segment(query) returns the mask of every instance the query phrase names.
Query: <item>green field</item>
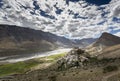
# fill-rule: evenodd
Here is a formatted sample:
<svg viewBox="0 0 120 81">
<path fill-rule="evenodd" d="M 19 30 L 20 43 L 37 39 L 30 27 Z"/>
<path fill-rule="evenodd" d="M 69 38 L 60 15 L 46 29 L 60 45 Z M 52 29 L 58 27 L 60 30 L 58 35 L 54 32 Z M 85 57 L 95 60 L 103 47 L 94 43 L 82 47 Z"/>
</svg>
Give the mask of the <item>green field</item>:
<svg viewBox="0 0 120 81">
<path fill-rule="evenodd" d="M 55 61 L 60 58 L 64 56 L 66 53 L 60 53 L 62 54 L 53 55 L 45 57 L 42 58 L 46 58 L 51 60 L 54 61 Z"/>
<path fill-rule="evenodd" d="M 9 74 L 20 73 L 26 72 L 28 70 L 32 67 L 33 67 L 39 64 L 39 62 L 32 60 L 33 61 L 20 62 L 9 64 L 0 65 L 0 76 L 4 76 Z"/>
<path fill-rule="evenodd" d="M 4 76 L 8 75 L 13 74 L 23 73 L 30 70 L 31 68 L 36 66 L 40 64 L 49 63 L 47 62 L 51 63 L 55 61 L 59 58 L 64 56 L 66 53 L 62 53 L 62 54 L 53 55 L 45 57 L 44 57 L 33 59 L 26 61 L 14 63 L 0 65 L 0 76 Z"/>
</svg>

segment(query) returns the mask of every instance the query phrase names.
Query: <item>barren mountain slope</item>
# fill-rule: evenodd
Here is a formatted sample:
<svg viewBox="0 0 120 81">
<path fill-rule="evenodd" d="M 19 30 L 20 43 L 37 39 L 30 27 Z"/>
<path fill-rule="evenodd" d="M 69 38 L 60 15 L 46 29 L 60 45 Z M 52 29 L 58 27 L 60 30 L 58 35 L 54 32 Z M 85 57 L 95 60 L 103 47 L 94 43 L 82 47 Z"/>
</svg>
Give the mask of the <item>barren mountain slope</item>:
<svg viewBox="0 0 120 81">
<path fill-rule="evenodd" d="M 92 44 L 85 49 L 90 53 L 94 55 L 97 55 L 101 53 L 101 51 L 102 51 L 106 48 L 116 45 L 120 44 L 120 37 L 118 37 L 109 33 L 105 33 L 107 32 L 103 33 L 100 37 L 101 38 L 96 39 L 98 40 Z"/>
</svg>

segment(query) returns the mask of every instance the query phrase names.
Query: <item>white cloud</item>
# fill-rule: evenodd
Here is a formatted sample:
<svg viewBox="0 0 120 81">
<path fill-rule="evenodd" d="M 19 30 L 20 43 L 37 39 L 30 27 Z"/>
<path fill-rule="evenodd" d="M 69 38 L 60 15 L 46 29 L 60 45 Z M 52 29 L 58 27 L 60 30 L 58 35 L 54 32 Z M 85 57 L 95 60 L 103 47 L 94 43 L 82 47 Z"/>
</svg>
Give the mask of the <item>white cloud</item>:
<svg viewBox="0 0 120 81">
<path fill-rule="evenodd" d="M 116 33 L 115 35 L 120 37 L 120 32 Z"/>
<path fill-rule="evenodd" d="M 76 3 L 70 2 L 68 7 L 68 4 L 67 6 L 64 0 L 43 0 L 42 2 L 39 0 L 35 0 L 39 2 L 37 3 L 42 10 L 47 12 L 48 16 L 49 15 L 55 16 L 56 19 L 52 19 L 46 18 L 40 15 L 41 10 L 34 10 L 33 0 L 4 0 L 4 4 L 0 10 L 0 23 L 3 24 L 3 23 L 19 25 L 20 26 L 24 26 L 36 29 L 40 29 L 44 31 L 48 31 L 55 34 L 65 36 L 67 35 L 68 37 L 75 38 L 86 38 L 95 37 L 101 33 L 106 31 L 108 32 L 112 31 L 110 29 L 110 27 L 114 27 L 114 30 L 119 30 L 120 28 L 120 24 L 112 21 L 112 18 L 115 17 L 120 17 L 120 1 L 116 0 L 112 0 L 110 4 L 100 6 L 90 5 L 84 1 L 80 1 Z M 56 10 L 55 5 L 60 9 L 61 9 L 64 11 L 59 15 L 55 13 Z M 77 13 L 81 18 L 76 19 L 72 18 L 74 17 L 73 13 Z M 26 9 L 20 6 L 24 6 L 28 8 Z M 6 8 L 9 4 L 10 8 Z M 98 8 L 103 8 L 103 10 L 101 9 Z M 33 14 L 30 13 L 32 12 Z M 104 14 L 104 18 L 103 16 Z"/>
</svg>

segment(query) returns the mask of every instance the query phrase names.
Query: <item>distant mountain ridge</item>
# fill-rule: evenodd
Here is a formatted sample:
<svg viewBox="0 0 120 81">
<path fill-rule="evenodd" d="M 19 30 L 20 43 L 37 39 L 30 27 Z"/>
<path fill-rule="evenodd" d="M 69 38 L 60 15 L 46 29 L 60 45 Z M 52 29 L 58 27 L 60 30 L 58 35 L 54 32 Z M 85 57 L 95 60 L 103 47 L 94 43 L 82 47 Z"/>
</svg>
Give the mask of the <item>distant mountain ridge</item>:
<svg viewBox="0 0 120 81">
<path fill-rule="evenodd" d="M 82 47 L 82 48 L 86 47 L 91 44 L 97 40 L 97 38 L 86 38 L 79 40 L 80 39 L 76 40 L 78 39 L 73 40 L 75 43 L 77 47 L 78 44 L 78 47 Z"/>
</svg>

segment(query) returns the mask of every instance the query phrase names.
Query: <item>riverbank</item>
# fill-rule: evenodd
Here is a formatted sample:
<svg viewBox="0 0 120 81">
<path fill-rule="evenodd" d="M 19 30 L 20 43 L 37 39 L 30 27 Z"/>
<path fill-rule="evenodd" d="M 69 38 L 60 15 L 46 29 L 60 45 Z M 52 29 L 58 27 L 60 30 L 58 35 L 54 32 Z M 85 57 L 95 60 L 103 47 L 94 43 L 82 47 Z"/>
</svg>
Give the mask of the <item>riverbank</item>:
<svg viewBox="0 0 120 81">
<path fill-rule="evenodd" d="M 25 55 L 20 54 L 11 56 L 1 57 L 0 58 L 0 64 L 9 63 L 14 63 L 28 60 L 32 59 L 37 58 L 48 56 L 55 55 L 66 52 L 68 52 L 72 49 L 70 48 L 60 48 L 62 49 L 58 49 L 51 51 L 40 53 L 24 54 Z"/>
</svg>

